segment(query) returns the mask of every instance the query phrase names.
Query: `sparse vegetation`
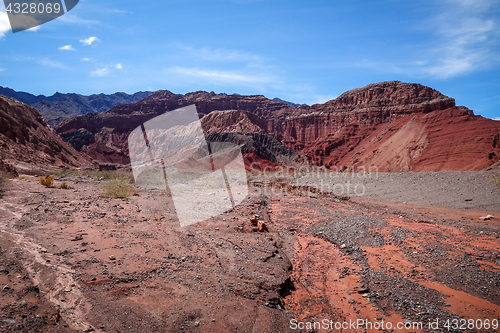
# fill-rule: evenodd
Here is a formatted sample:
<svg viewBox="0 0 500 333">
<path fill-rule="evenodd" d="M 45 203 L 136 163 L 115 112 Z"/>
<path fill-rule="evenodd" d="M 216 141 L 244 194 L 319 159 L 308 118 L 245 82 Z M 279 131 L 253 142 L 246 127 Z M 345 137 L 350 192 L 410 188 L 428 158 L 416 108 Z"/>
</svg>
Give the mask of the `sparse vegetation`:
<svg viewBox="0 0 500 333">
<path fill-rule="evenodd" d="M 494 174 L 493 176 L 496 183 L 499 188 L 500 186 L 500 174 Z"/>
<path fill-rule="evenodd" d="M 22 181 L 23 180 L 27 177 L 24 175 L 23 175 L 19 177 Z"/>
<path fill-rule="evenodd" d="M 131 184 L 130 180 L 123 178 L 114 178 L 102 185 L 102 189 L 105 191 L 100 195 L 104 197 L 119 198 L 127 198 L 135 193 L 135 186 Z"/>
<path fill-rule="evenodd" d="M 59 188 L 62 189 L 68 189 L 68 185 L 64 182 L 61 184 L 60 184 Z"/>
<path fill-rule="evenodd" d="M 52 177 L 47 175 L 43 177 L 39 177 L 39 183 L 44 186 L 48 187 L 52 187 L 54 181 L 54 177 Z"/>
<path fill-rule="evenodd" d="M 62 169 L 54 169 L 56 170 L 52 170 L 51 173 L 52 174 L 59 177 L 63 176 L 64 172 Z"/>
<path fill-rule="evenodd" d="M 108 170 L 98 171 L 100 170 L 80 170 L 78 171 L 73 171 L 65 173 L 68 176 L 87 176 L 92 178 L 92 180 L 101 180 L 122 179 L 126 179 L 133 183 L 134 178 L 132 171 L 116 170 L 112 171 Z"/>
</svg>

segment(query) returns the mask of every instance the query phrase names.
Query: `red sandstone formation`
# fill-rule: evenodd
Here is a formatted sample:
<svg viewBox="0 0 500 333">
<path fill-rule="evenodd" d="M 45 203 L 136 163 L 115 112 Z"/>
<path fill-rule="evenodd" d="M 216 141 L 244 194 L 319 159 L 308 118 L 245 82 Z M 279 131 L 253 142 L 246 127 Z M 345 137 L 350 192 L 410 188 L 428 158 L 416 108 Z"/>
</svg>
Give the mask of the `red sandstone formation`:
<svg viewBox="0 0 500 333">
<path fill-rule="evenodd" d="M 321 105 L 314 105 L 302 114 L 288 118 L 283 127 L 284 136 L 282 142 L 293 149 L 309 157 L 314 164 L 331 168 L 353 167 L 355 168 L 375 166 L 381 171 L 408 171 L 481 170 L 498 161 L 500 154 L 498 143 L 494 144 L 494 138 L 500 131 L 500 122 L 473 115 L 472 111 L 464 107 L 456 107 L 453 99 L 425 86 L 394 81 L 369 85 L 361 89 L 355 89 L 345 93 L 338 98 Z"/>
<path fill-rule="evenodd" d="M 324 104 L 316 104 L 306 109 L 289 107 L 287 104 L 270 100 L 262 96 L 246 96 L 196 92 L 183 95 L 174 94 L 168 91 L 158 91 L 139 102 L 118 106 L 103 114 L 89 114 L 74 118 L 61 124 L 56 130 L 67 138 L 77 140 L 86 132 L 85 139 L 78 143 L 82 150 L 97 160 L 125 164 L 129 162 L 127 140 L 130 131 L 145 121 L 165 112 L 187 105 L 196 104 L 206 134 L 233 133 L 230 139 L 254 148 L 244 151 L 246 161 L 262 161 L 263 165 L 285 164 L 291 160 L 298 161 L 297 156 L 285 151 L 276 144 L 276 140 L 298 153 L 305 155 L 312 164 L 327 167 L 334 170 L 345 168 L 377 167 L 381 171 L 403 171 L 478 170 L 486 168 L 498 161 L 500 157 L 500 139 L 494 139 L 500 134 L 500 123 L 475 115 L 465 107 L 456 107 L 454 100 L 431 88 L 417 84 L 392 81 L 368 85 L 363 88 L 351 90 Z M 276 154 L 262 153 L 278 148 L 289 158 L 281 158 Z"/>
<path fill-rule="evenodd" d="M 90 166 L 92 162 L 90 158 L 78 152 L 70 145 L 62 140 L 45 122 L 42 116 L 35 110 L 31 107 L 14 99 L 0 95 L 0 171 L 6 173 L 15 174 L 20 171 L 25 172 L 36 172 L 64 167 Z"/>
</svg>

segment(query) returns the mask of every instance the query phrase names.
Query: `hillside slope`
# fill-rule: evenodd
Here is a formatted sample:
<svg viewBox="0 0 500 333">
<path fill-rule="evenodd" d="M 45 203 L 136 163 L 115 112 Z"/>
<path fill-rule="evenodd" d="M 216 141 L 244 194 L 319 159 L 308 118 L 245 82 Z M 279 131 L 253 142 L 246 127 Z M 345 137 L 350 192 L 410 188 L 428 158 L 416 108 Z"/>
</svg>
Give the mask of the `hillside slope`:
<svg viewBox="0 0 500 333">
<path fill-rule="evenodd" d="M 93 161 L 87 156 L 76 151 L 72 146 L 67 143 L 48 126 L 41 115 L 31 107 L 14 99 L 0 95 L 0 172 L 13 174 L 25 172 L 36 172 L 64 167 L 68 168 L 92 165 Z"/>
</svg>

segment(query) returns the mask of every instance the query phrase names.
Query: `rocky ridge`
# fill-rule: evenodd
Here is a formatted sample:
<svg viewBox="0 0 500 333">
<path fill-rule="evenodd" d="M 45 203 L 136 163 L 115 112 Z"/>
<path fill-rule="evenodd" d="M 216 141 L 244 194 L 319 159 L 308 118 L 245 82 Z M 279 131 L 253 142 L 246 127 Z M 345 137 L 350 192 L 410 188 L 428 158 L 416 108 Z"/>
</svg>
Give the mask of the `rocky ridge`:
<svg viewBox="0 0 500 333">
<path fill-rule="evenodd" d="M 115 105 L 131 103 L 142 99 L 148 96 L 152 92 L 138 92 L 131 95 L 122 92 L 118 92 L 113 94 L 102 94 L 84 95 L 72 93 L 65 94 L 57 92 L 51 96 L 39 95 L 35 95 L 28 93 L 14 90 L 9 88 L 0 87 L 0 94 L 16 99 L 31 106 L 40 113 L 48 124 L 54 127 L 63 121 L 79 115 L 90 113 L 99 113 L 104 112 L 110 109 Z"/>
<path fill-rule="evenodd" d="M 0 95 L 0 154 L 1 158 L 0 171 L 11 174 L 15 174 L 18 172 L 29 173 L 38 170 L 47 170 L 64 167 L 67 168 L 92 165 L 92 160 L 87 156 L 76 151 L 72 146 L 67 143 L 48 126 L 41 115 L 31 107 L 14 99 Z"/>
<path fill-rule="evenodd" d="M 346 92 L 337 98 L 326 103 L 313 105 L 306 109 L 289 107 L 286 103 L 268 99 L 263 96 L 249 96 L 218 94 L 200 91 L 181 95 L 166 91 L 157 91 L 141 101 L 116 107 L 102 114 L 89 114 L 63 122 L 56 131 L 75 143 L 85 152 L 94 158 L 109 162 L 129 163 L 126 139 L 131 130 L 156 116 L 183 106 L 195 104 L 204 124 L 206 134 L 229 132 L 234 133 L 267 135 L 300 154 L 305 155 L 312 164 L 333 169 L 356 168 L 375 166 L 381 171 L 407 171 L 478 170 L 486 168 L 500 159 L 500 149 L 494 145 L 494 137 L 500 133 L 500 123 L 473 114 L 472 110 L 455 104 L 455 100 L 431 88 L 419 84 L 392 81 L 373 84 Z M 87 133 L 85 142 L 77 142 L 83 130 Z M 257 151 L 251 151 L 256 154 L 256 158 L 264 159 Z"/>
</svg>

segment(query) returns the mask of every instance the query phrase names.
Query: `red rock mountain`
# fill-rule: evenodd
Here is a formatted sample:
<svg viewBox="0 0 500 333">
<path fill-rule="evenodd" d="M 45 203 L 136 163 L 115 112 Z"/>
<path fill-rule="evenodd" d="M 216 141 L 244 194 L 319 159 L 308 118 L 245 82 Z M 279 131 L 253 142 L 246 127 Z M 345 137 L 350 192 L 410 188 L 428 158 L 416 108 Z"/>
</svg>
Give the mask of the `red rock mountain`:
<svg viewBox="0 0 500 333">
<path fill-rule="evenodd" d="M 125 164 L 129 162 L 127 143 L 128 133 L 144 122 L 162 113 L 195 103 L 201 118 L 203 127 L 210 140 L 226 140 L 245 145 L 244 153 L 248 161 L 268 161 L 271 165 L 303 160 L 301 156 L 306 156 L 310 163 L 335 169 L 377 166 L 379 171 L 474 170 L 484 169 L 500 159 L 500 122 L 473 115 L 472 111 L 464 107 L 456 107 L 454 100 L 433 89 L 419 84 L 392 81 L 373 84 L 346 92 L 336 99 L 304 109 L 291 107 L 284 103 L 270 100 L 262 96 L 243 96 L 198 92 L 180 95 L 165 91 L 158 91 L 139 102 L 118 106 L 103 114 L 90 114 L 74 118 L 61 124 L 56 130 L 66 139 L 94 158 L 104 161 Z"/>
<path fill-rule="evenodd" d="M 500 160 L 500 147 L 496 138 L 500 132 L 500 122 L 473 115 L 472 111 L 464 107 L 456 107 L 454 99 L 445 96 L 433 89 L 421 85 L 393 81 L 370 85 L 344 93 L 336 99 L 321 105 L 314 105 L 301 113 L 288 118 L 285 122 L 269 130 L 283 133 L 282 142 L 293 149 L 309 157 L 314 164 L 330 167 L 362 167 L 377 166 L 380 171 L 407 171 L 480 170 Z"/>
<path fill-rule="evenodd" d="M 183 95 L 174 94 L 168 91 L 157 91 L 141 101 L 129 104 L 116 106 L 107 112 L 96 114 L 88 114 L 70 119 L 60 124 L 56 130 L 67 141 L 98 161 L 126 164 L 130 162 L 128 155 L 127 138 L 131 131 L 146 121 L 166 112 L 185 106 L 195 104 L 201 117 L 214 111 L 240 110 L 248 112 L 217 113 L 209 116 L 201 122 L 210 124 L 204 127 L 208 135 L 214 131 L 209 129 L 213 125 L 223 131 L 240 131 L 244 133 L 266 133 L 265 119 L 273 114 L 282 114 L 283 110 L 294 110 L 284 103 L 272 101 L 262 96 L 243 96 L 235 94 L 231 95 L 202 92 L 196 92 Z"/>
<path fill-rule="evenodd" d="M 40 172 L 57 168 L 65 167 L 67 168 L 92 165 L 92 160 L 88 157 L 78 152 L 69 144 L 63 141 L 59 135 L 51 128 L 46 124 L 42 116 L 35 110 L 31 107 L 14 99 L 0 95 L 0 172 L 12 174 L 19 172 Z"/>
</svg>

